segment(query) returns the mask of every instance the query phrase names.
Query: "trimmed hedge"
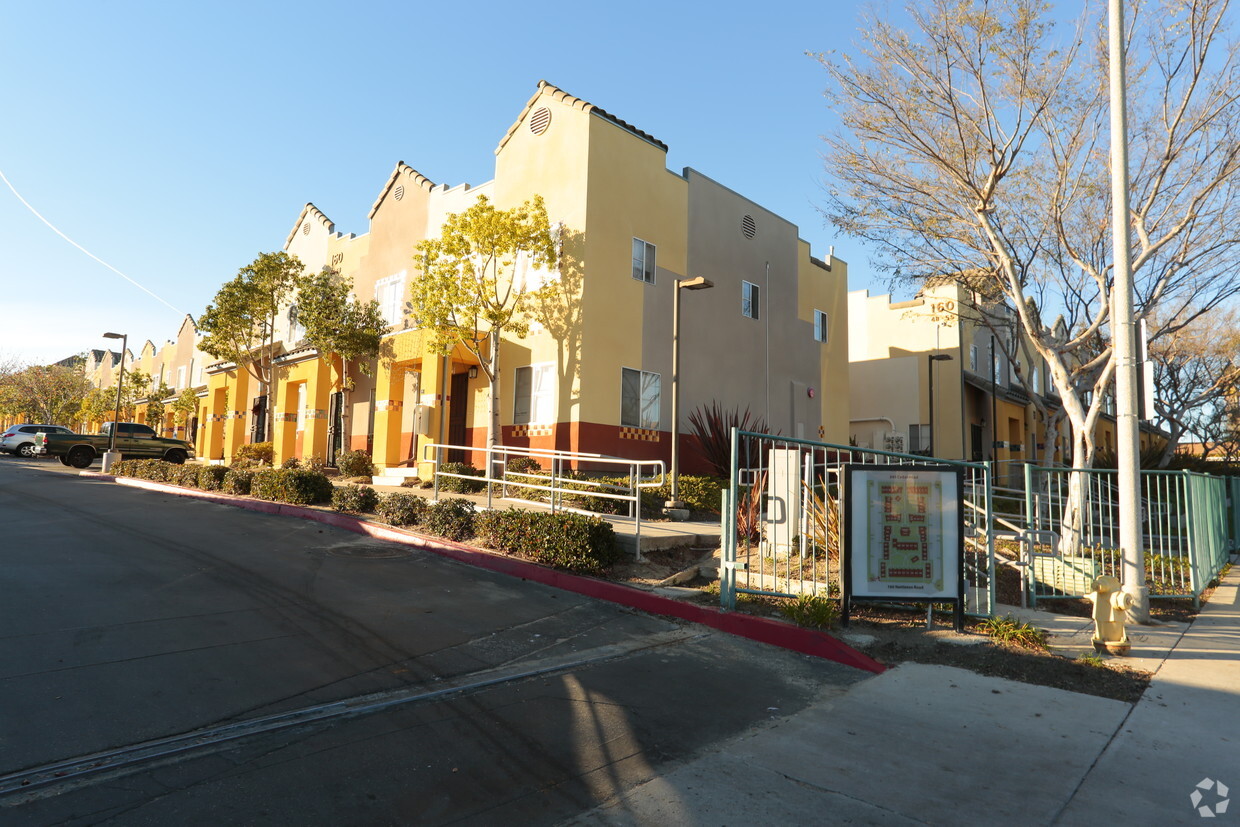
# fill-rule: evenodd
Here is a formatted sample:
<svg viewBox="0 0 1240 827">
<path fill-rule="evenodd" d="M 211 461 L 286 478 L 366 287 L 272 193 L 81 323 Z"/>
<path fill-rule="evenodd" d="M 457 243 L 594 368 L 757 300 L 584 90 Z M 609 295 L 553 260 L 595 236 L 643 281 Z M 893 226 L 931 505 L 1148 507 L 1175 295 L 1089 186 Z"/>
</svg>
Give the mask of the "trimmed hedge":
<svg viewBox="0 0 1240 827">
<path fill-rule="evenodd" d="M 484 490 L 485 483 L 480 481 L 476 482 L 471 480 L 458 477 L 441 476 L 438 480 L 439 491 L 453 493 L 475 493 Z M 455 474 L 479 477 L 484 473 L 468 463 L 446 462 L 439 465 L 439 471 L 444 474 Z"/>
<path fill-rule="evenodd" d="M 509 472 L 529 474 L 539 474 L 543 470 L 540 464 L 534 457 L 528 456 L 518 456 L 508 460 L 506 467 Z"/>
<path fill-rule="evenodd" d="M 472 502 L 458 498 L 449 498 L 428 504 L 426 511 L 421 524 L 427 531 L 451 540 L 466 540 L 474 537 L 475 506 Z"/>
<path fill-rule="evenodd" d="M 353 484 L 333 488 L 331 499 L 333 507 L 336 511 L 359 513 L 373 513 L 379 502 L 379 497 L 374 488 Z"/>
<path fill-rule="evenodd" d="M 489 548 L 525 557 L 545 565 L 582 574 L 600 574 L 620 559 L 613 526 L 601 518 L 575 514 L 539 512 L 510 509 L 505 511 L 490 511 L 478 515 L 475 521 L 476 536 Z"/>
<path fill-rule="evenodd" d="M 428 508 L 428 504 L 425 498 L 417 495 L 401 492 L 393 492 L 381 498 L 375 510 L 380 517 L 390 524 L 395 526 L 416 525 L 422 522 Z"/>
<path fill-rule="evenodd" d="M 197 487 L 210 491 L 221 490 L 224 479 L 229 471 L 228 467 L 217 465 L 209 465 L 198 468 L 198 474 Z"/>
<path fill-rule="evenodd" d="M 250 488 L 251 496 L 272 501 L 306 505 L 332 502 L 333 486 L 330 480 L 321 473 L 299 469 L 264 469 L 254 472 Z"/>
<path fill-rule="evenodd" d="M 251 488 L 254 472 L 247 469 L 235 468 L 229 468 L 221 481 L 221 490 L 226 493 L 236 495 L 250 495 Z"/>
<path fill-rule="evenodd" d="M 348 477 L 373 476 L 375 471 L 370 455 L 360 449 L 341 453 L 337 458 L 336 466 L 341 477 Z"/>
</svg>

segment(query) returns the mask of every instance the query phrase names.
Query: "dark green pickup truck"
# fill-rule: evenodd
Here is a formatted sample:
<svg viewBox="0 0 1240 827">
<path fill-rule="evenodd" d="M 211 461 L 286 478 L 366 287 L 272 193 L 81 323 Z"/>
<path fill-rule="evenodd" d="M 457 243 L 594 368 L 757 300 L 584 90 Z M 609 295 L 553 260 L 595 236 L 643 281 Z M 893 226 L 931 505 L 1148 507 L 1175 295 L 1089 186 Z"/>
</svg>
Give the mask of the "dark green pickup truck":
<svg viewBox="0 0 1240 827">
<path fill-rule="evenodd" d="M 195 456 L 193 444 L 183 440 L 159 437 L 150 426 L 134 423 L 120 423 L 117 427 L 115 449 L 125 459 L 161 459 L 178 465 Z M 38 435 L 34 450 L 35 456 L 56 456 L 63 464 L 77 468 L 86 468 L 109 449 L 114 423 L 106 421 L 98 435 L 85 435 L 66 433 L 46 433 Z"/>
</svg>

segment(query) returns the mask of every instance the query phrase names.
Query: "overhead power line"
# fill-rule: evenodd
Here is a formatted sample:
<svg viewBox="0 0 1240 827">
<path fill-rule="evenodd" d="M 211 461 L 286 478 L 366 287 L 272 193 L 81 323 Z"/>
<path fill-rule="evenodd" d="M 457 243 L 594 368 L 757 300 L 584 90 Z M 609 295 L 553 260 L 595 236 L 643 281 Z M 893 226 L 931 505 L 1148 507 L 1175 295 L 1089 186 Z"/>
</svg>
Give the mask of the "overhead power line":
<svg viewBox="0 0 1240 827">
<path fill-rule="evenodd" d="M 184 315 L 184 312 L 126 274 L 97 256 L 69 237 L 41 214 L 20 194 L 0 169 L 0 178 L 19 201 L 36 217 L 50 229 L 74 247 L 92 259 L 118 275 L 133 285 L 179 314 Z"/>
</svg>

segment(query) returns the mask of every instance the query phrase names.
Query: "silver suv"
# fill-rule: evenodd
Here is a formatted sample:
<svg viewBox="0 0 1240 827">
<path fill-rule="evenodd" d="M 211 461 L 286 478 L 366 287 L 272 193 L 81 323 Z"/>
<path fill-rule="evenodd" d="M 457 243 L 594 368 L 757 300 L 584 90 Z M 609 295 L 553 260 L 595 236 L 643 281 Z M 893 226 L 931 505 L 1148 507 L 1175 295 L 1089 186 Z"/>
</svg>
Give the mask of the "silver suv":
<svg viewBox="0 0 1240 827">
<path fill-rule="evenodd" d="M 72 433 L 71 429 L 62 426 L 34 424 L 17 424 L 9 427 L 0 436 L 0 453 L 10 453 L 29 458 L 34 456 L 33 451 L 37 434 L 42 433 Z"/>
</svg>

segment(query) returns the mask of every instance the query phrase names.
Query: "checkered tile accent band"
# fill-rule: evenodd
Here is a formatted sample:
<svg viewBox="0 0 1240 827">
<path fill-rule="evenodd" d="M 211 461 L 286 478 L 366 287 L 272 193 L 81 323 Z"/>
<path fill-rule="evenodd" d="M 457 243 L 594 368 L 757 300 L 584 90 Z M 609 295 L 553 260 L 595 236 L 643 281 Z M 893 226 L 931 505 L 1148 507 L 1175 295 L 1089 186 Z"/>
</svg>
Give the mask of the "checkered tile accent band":
<svg viewBox="0 0 1240 827">
<path fill-rule="evenodd" d="M 284 422 L 296 422 L 298 417 L 296 412 L 291 413 L 283 413 L 278 415 L 278 420 Z"/>
<path fill-rule="evenodd" d="M 550 425 L 532 425 L 525 424 L 513 426 L 512 436 L 520 438 L 523 437 L 548 436 L 554 435 L 554 426 Z"/>
<path fill-rule="evenodd" d="M 825 439 L 825 426 L 819 426 L 818 430 L 818 434 L 819 440 Z"/>
<path fill-rule="evenodd" d="M 654 430 L 648 430 L 639 428 L 625 427 L 621 427 L 619 435 L 621 439 L 626 439 L 651 442 L 661 442 L 661 432 Z"/>
<path fill-rule="evenodd" d="M 376 410 L 381 411 L 400 411 L 403 407 L 403 400 L 376 400 Z"/>
</svg>

